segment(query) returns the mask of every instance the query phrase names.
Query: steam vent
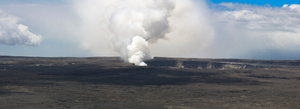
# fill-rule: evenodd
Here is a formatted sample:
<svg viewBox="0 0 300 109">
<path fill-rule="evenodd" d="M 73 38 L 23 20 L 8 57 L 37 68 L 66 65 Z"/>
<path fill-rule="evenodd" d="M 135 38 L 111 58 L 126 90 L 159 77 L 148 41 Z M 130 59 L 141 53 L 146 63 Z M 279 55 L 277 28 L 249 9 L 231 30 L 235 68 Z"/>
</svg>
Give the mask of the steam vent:
<svg viewBox="0 0 300 109">
<path fill-rule="evenodd" d="M 145 62 L 149 65 L 147 66 L 164 67 L 184 68 L 188 68 L 207 69 L 222 69 L 220 70 L 229 69 L 252 69 L 271 68 L 283 68 L 289 66 L 300 66 L 300 61 L 289 61 L 279 60 L 275 61 L 269 60 L 257 60 L 237 59 L 207 59 L 187 58 L 167 58 L 157 57 L 152 60 L 147 61 Z"/>
</svg>

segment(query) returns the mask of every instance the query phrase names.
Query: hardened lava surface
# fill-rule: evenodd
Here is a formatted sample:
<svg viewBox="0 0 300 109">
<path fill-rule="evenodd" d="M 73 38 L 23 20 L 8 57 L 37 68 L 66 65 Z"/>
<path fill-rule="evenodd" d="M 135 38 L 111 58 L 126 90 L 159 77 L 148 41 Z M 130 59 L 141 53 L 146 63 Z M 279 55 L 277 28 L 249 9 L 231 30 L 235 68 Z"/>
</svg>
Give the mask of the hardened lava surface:
<svg viewBox="0 0 300 109">
<path fill-rule="evenodd" d="M 148 67 L 138 67 L 128 63 L 123 63 L 118 57 L 89 57 L 85 58 L 67 57 L 57 57 L 53 58 L 45 57 L 22 57 L 0 56 L 0 109 L 64 109 L 68 108 L 73 109 L 300 109 L 300 60 L 257 60 L 235 59 L 207 59 L 185 58 L 164 58 L 160 57 L 147 61 Z"/>
</svg>

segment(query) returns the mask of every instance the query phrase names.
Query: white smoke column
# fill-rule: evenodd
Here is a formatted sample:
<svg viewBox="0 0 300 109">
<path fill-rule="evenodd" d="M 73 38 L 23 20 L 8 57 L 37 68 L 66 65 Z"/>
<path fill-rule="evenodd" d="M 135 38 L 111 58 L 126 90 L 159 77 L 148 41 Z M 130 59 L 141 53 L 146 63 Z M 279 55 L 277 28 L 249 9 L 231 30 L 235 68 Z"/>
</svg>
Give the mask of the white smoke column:
<svg viewBox="0 0 300 109">
<path fill-rule="evenodd" d="M 118 0 L 107 8 L 107 13 L 106 13 L 109 17 L 107 25 L 103 25 L 109 27 L 110 32 L 113 34 L 112 41 L 114 47 L 116 51 L 117 51 L 122 55 L 122 59 L 126 62 L 133 63 L 138 66 L 144 66 L 148 65 L 143 62 L 143 61 L 151 59 L 149 47 L 147 42 L 155 42 L 159 39 L 164 38 L 166 33 L 168 33 L 169 29 L 168 17 L 170 16 L 170 12 L 174 7 L 174 3 L 169 0 L 142 0 L 144 1 L 138 0 Z"/>
<path fill-rule="evenodd" d="M 150 51 L 148 47 L 148 42 L 143 38 L 139 36 L 136 36 L 132 38 L 132 40 L 131 44 L 127 46 L 128 53 L 128 57 L 129 56 L 131 57 L 127 60 L 131 63 L 135 63 L 135 65 L 142 66 L 146 66 L 147 64 L 142 61 L 145 60 L 152 59 L 150 55 L 149 56 L 150 52 Z"/>
<path fill-rule="evenodd" d="M 144 58 L 138 58 L 141 62 L 148 59 L 151 59 L 150 52 L 151 50 L 151 55 L 166 57 L 210 57 L 208 50 L 212 50 L 209 47 L 213 44 L 214 34 L 214 30 L 210 21 L 210 11 L 204 0 L 125 0 L 71 0 L 74 1 L 74 9 L 80 18 L 81 21 L 80 30 L 77 31 L 80 37 L 78 37 L 78 42 L 80 42 L 80 46 L 98 56 L 118 56 L 120 53 L 123 60 L 130 63 L 130 59 L 137 59 L 135 58 L 131 58 L 136 51 L 136 54 L 146 54 L 139 56 Z M 128 50 L 128 45 L 133 45 L 133 42 L 138 42 L 133 39 L 137 36 L 142 38 L 149 43 L 144 45 L 146 46 L 139 49 L 133 49 L 137 51 Z"/>
<path fill-rule="evenodd" d="M 1 10 L 0 11 L 0 44 L 12 45 L 16 45 L 18 44 L 34 46 L 40 45 L 40 44 L 42 41 L 42 37 L 43 36 L 34 34 L 29 31 L 28 27 L 22 24 L 18 24 L 16 23 L 20 20 L 18 17 L 8 14 Z"/>
</svg>

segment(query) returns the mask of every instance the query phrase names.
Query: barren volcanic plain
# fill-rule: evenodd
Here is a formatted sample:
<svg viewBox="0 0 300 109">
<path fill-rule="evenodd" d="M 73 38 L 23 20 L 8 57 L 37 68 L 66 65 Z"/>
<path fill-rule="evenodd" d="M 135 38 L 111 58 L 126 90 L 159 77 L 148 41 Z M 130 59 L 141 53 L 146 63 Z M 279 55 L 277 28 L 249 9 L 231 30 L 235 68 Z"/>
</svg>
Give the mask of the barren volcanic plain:
<svg viewBox="0 0 300 109">
<path fill-rule="evenodd" d="M 88 57 L 84 58 L 66 57 L 58 57 L 54 58 L 44 57 L 22 57 L 0 56 L 0 109 L 63 109 L 67 108 L 76 109 L 300 109 L 300 60 L 257 60 L 235 59 L 208 59 L 186 58 L 169 58 L 157 57 L 152 60 L 146 61 L 148 67 L 139 67 L 128 63 L 124 63 L 117 57 Z"/>
</svg>

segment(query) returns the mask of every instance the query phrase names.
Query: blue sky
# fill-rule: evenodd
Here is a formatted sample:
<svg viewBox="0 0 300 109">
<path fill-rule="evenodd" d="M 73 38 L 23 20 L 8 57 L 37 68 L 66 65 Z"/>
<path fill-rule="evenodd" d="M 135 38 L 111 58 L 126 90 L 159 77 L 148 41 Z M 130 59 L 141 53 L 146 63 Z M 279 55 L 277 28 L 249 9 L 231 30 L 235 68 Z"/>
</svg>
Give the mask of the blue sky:
<svg viewBox="0 0 300 109">
<path fill-rule="evenodd" d="M 299 4 L 300 2 L 297 0 L 210 0 L 210 2 L 217 4 L 219 3 L 226 2 L 240 3 L 247 4 L 258 5 L 262 6 L 268 4 L 271 6 L 274 6 L 281 7 L 285 4 Z"/>
<path fill-rule="evenodd" d="M 300 43 L 299 21 L 300 17 L 296 10 L 299 8 L 288 7 L 292 4 L 300 4 L 300 1 L 292 0 L 279 0 L 281 1 L 267 0 L 210 0 L 204 4 L 200 4 L 204 2 L 195 2 L 198 7 L 206 6 L 210 8 L 198 10 L 196 14 L 210 21 L 203 21 L 211 24 L 198 24 L 207 27 L 211 27 L 214 35 L 210 37 L 210 41 L 205 41 L 200 38 L 198 42 L 194 42 L 190 45 L 195 45 L 209 42 L 205 48 L 197 47 L 185 46 L 173 48 L 169 45 L 165 45 L 166 48 L 157 46 L 162 44 L 154 44 L 152 52 L 154 56 L 190 57 L 203 58 L 235 58 L 258 59 L 300 59 L 300 51 L 299 47 Z M 73 1 L 81 1 L 79 0 L 0 0 L 0 9 L 6 13 L 20 19 L 15 26 L 20 24 L 28 26 L 29 31 L 35 35 L 34 37 L 42 36 L 43 40 L 39 46 L 25 44 L 29 41 L 18 42 L 14 45 L 10 45 L 6 42 L 1 44 L 0 38 L 0 55 L 27 56 L 65 57 L 70 56 L 76 57 L 99 56 L 118 56 L 119 54 L 112 49 L 109 38 L 102 39 L 99 26 L 91 27 L 89 23 L 94 24 L 86 20 L 95 20 L 94 23 L 99 25 L 99 18 L 88 19 L 84 15 L 97 17 L 97 10 L 94 12 L 84 8 L 93 8 L 93 6 L 84 7 Z M 214 9 L 215 5 L 219 6 L 223 6 L 233 9 L 229 11 L 227 10 Z M 192 53 L 178 53 L 181 49 L 186 52 Z M 289 4 L 287 8 L 281 8 L 285 4 Z M 296 21 L 287 21 L 292 18 Z M 168 44 L 173 44 L 172 39 Z M 200 30 L 202 33 L 208 31 Z M 266 9 L 263 7 L 273 7 Z M 185 51 L 188 47 L 189 51 Z M 82 9 L 87 12 L 79 10 Z M 201 23 L 202 21 L 196 21 Z M 95 39 L 92 37 L 98 37 Z M 283 19 L 278 21 L 278 19 Z"/>
</svg>

